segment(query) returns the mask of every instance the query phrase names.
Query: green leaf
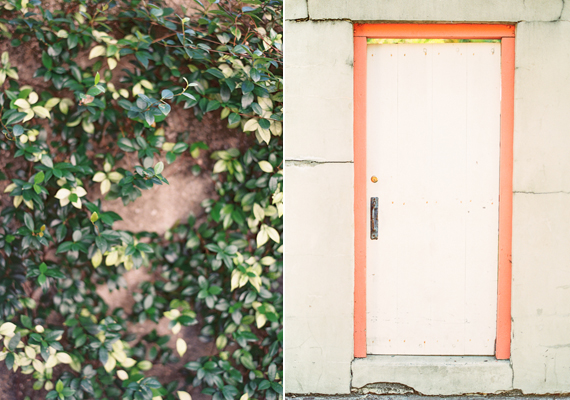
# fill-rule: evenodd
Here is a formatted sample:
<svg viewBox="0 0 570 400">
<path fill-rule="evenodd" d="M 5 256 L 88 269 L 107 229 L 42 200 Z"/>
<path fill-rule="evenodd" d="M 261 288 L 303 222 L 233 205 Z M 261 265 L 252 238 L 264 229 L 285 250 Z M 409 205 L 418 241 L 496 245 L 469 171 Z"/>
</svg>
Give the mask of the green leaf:
<svg viewBox="0 0 570 400">
<path fill-rule="evenodd" d="M 10 340 L 8 343 L 8 349 L 13 352 L 14 351 L 15 351 L 21 339 L 21 335 L 20 333 L 16 333 Z"/>
<path fill-rule="evenodd" d="M 105 92 L 107 90 L 102 86 L 97 84 L 89 89 L 87 93 L 87 95 L 96 96 L 100 94 Z"/>
<path fill-rule="evenodd" d="M 225 77 L 224 75 L 219 69 L 215 68 L 210 68 L 204 72 L 208 73 L 216 78 L 220 79 L 224 79 Z"/>
<path fill-rule="evenodd" d="M 137 51 L 135 54 L 136 57 L 139 62 L 143 65 L 145 69 L 148 69 L 149 64 L 149 60 L 151 57 L 149 53 L 140 51 Z"/>
<path fill-rule="evenodd" d="M 154 251 L 151 246 L 145 243 L 139 243 L 135 246 L 137 250 L 147 253 L 153 253 Z"/>
<path fill-rule="evenodd" d="M 188 99 L 196 101 L 196 98 L 192 95 L 188 93 L 185 92 L 180 94 L 182 95 L 188 98 Z"/>
<path fill-rule="evenodd" d="M 120 138 L 117 142 L 117 144 L 121 150 L 129 152 L 131 152 L 135 150 L 134 145 L 133 145 L 131 140 L 127 138 Z"/>
<path fill-rule="evenodd" d="M 94 85 L 97 85 L 99 83 L 100 79 L 100 77 L 99 72 L 97 72 L 95 77 L 94 80 Z"/>
<path fill-rule="evenodd" d="M 244 94 L 252 92 L 254 88 L 254 84 L 250 81 L 244 81 L 241 87 Z"/>
<path fill-rule="evenodd" d="M 174 95 L 173 92 L 167 89 L 163 90 L 162 89 L 161 96 L 164 99 L 172 99 Z"/>
<path fill-rule="evenodd" d="M 171 110 L 171 106 L 168 104 L 162 103 L 158 105 L 159 110 L 165 115 L 165 116 L 169 114 Z"/>
<path fill-rule="evenodd" d="M 43 171 L 39 171 L 34 177 L 34 182 L 37 184 L 43 182 L 45 175 Z"/>
<path fill-rule="evenodd" d="M 45 263 L 41 263 L 39 266 L 39 271 L 44 274 L 45 274 L 48 269 L 46 264 Z"/>
<path fill-rule="evenodd" d="M 20 125 L 14 125 L 13 130 L 13 135 L 17 137 L 23 134 L 24 132 L 24 128 Z"/>
<path fill-rule="evenodd" d="M 93 224 L 94 223 L 99 219 L 98 213 L 97 212 L 93 212 L 90 218 L 90 220 Z"/>
<path fill-rule="evenodd" d="M 45 67 L 49 70 L 51 70 L 53 66 L 53 59 L 45 52 L 43 52 L 42 55 L 42 62 Z"/>
<path fill-rule="evenodd" d="M 40 274 L 38 277 L 38 282 L 41 286 L 42 285 L 46 282 L 47 278 L 45 274 Z"/>
<path fill-rule="evenodd" d="M 188 148 L 188 144 L 181 142 L 179 142 L 175 144 L 171 151 L 177 154 L 181 154 L 182 153 Z"/>
<path fill-rule="evenodd" d="M 216 100 L 210 100 L 207 105 L 205 113 L 206 112 L 208 112 L 216 110 L 219 108 L 220 108 L 220 103 Z"/>
<path fill-rule="evenodd" d="M 41 159 L 41 163 L 49 168 L 53 168 L 53 162 L 50 156 L 43 154 Z"/>
<path fill-rule="evenodd" d="M 56 254 L 59 253 L 66 252 L 70 251 L 72 246 L 73 246 L 73 242 L 62 242 L 58 247 Z"/>
<path fill-rule="evenodd" d="M 267 371 L 268 377 L 270 381 L 274 381 L 276 376 L 277 368 L 276 364 L 275 363 L 271 363 L 273 364 L 270 364 Z"/>
<path fill-rule="evenodd" d="M 232 385 L 225 385 L 222 390 L 223 397 L 227 400 L 233 400 L 237 397 L 239 393 L 237 389 L 237 388 Z"/>
<path fill-rule="evenodd" d="M 166 159 L 168 164 L 170 164 L 175 161 L 177 156 L 176 155 L 174 152 L 170 151 L 166 153 Z"/>
<path fill-rule="evenodd" d="M 150 111 L 146 111 L 144 114 L 144 116 L 146 123 L 150 126 L 152 126 L 154 124 L 155 120 L 154 116 Z"/>
<path fill-rule="evenodd" d="M 68 38 L 67 39 L 67 43 L 70 50 L 77 46 L 78 42 L 78 35 L 76 34 L 69 34 Z"/>
<path fill-rule="evenodd" d="M 24 222 L 26 226 L 30 231 L 34 231 L 34 223 L 33 218 L 30 214 L 26 213 L 24 215 Z"/>
<path fill-rule="evenodd" d="M 282 395 L 283 391 L 283 389 L 282 385 L 277 382 L 271 382 L 271 388 L 276 392 L 281 395 Z"/>
<path fill-rule="evenodd" d="M 233 125 L 240 122 L 241 118 L 239 114 L 235 113 L 231 113 L 228 117 L 228 123 L 231 125 Z"/>
<path fill-rule="evenodd" d="M 9 353 L 6 357 L 5 360 L 5 364 L 7 369 L 10 370 L 13 368 L 15 357 L 13 353 Z"/>
<path fill-rule="evenodd" d="M 156 175 L 161 174 L 163 172 L 164 168 L 164 166 L 163 162 L 158 162 L 154 167 L 154 171 Z"/>
<path fill-rule="evenodd" d="M 10 114 L 10 115 L 6 121 L 6 125 L 14 124 L 23 120 L 23 119 L 26 115 L 26 113 L 22 112 L 15 112 L 17 113 Z"/>
</svg>

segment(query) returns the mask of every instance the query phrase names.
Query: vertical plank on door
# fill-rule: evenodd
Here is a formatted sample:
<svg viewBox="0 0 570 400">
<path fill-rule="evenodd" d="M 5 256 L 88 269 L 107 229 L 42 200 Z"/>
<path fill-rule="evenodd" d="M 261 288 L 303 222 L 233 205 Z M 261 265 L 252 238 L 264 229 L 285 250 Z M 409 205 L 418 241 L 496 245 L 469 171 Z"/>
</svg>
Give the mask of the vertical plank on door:
<svg viewBox="0 0 570 400">
<path fill-rule="evenodd" d="M 496 326 L 497 249 L 499 170 L 498 166 L 500 93 L 500 45 L 496 43 L 471 43 L 465 44 L 368 45 L 367 92 L 367 174 L 378 176 L 378 183 L 367 182 L 367 196 L 379 197 L 379 241 L 367 241 L 367 345 L 369 354 L 472 354 L 493 355 Z"/>
</svg>

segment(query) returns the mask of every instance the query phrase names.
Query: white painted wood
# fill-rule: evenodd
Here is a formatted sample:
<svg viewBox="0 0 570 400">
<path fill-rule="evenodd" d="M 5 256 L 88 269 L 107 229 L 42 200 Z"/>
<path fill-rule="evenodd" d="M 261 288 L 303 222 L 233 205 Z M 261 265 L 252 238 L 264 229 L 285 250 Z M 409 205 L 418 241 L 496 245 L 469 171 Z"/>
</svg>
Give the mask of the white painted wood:
<svg viewBox="0 0 570 400">
<path fill-rule="evenodd" d="M 452 355 L 493 355 L 496 327 L 500 113 L 500 43 L 423 44 L 369 45 L 367 69 L 367 197 L 379 197 L 379 240 L 367 240 L 367 346 L 369 354 Z M 372 183 L 370 177 L 378 176 L 378 183 Z"/>
</svg>

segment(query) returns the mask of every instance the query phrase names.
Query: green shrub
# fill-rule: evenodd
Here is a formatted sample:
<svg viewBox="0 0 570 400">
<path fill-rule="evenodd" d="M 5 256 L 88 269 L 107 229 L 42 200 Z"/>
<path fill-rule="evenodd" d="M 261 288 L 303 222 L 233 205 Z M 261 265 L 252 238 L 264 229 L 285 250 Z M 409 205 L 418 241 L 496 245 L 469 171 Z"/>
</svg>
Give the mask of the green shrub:
<svg viewBox="0 0 570 400">
<path fill-rule="evenodd" d="M 48 8 L 38 0 L 6 0 L 0 15 L 0 35 L 14 47 L 31 46 L 38 49 L 33 85 L 20 85 L 17 65 L 10 64 L 10 49 L 2 54 L 0 67 L 1 153 L 6 166 L 0 174 L 0 184 L 3 188 L 0 236 L 0 333 L 3 344 L 0 359 L 16 373 L 33 375 L 34 387 L 50 399 L 189 399 L 185 386 L 199 387 L 215 399 L 280 398 L 282 394 L 282 298 L 279 279 L 282 273 L 282 52 L 282 0 L 222 0 L 213 5 L 196 2 L 192 11 L 182 8 L 183 16 L 159 2 L 62 0 Z M 219 114 L 238 135 L 250 134 L 249 146 L 212 152 L 213 171 L 202 171 L 196 162 L 191 172 L 211 175 L 217 196 L 202 202 L 206 216 L 197 222 L 193 215 L 161 235 L 154 232 L 133 233 L 112 228 L 121 217 L 117 213 L 103 211 L 102 202 L 120 197 L 125 205 L 140 198 L 142 190 L 167 183 L 162 159 L 171 164 L 179 158 L 195 158 L 209 149 L 208 142 L 191 142 L 183 135 L 167 143 L 163 128 L 172 109 L 188 109 L 200 120 L 206 112 Z M 187 351 L 184 339 L 178 338 L 175 352 L 166 345 L 170 337 L 152 333 L 136 344 L 126 327 L 148 320 L 156 323 L 165 316 L 174 335 L 184 326 L 200 324 L 200 340 L 216 342 L 217 354 L 186 363 L 187 385 L 152 378 L 154 365 L 174 363 Z M 124 272 L 144 266 L 157 278 L 143 283 L 135 294 L 132 313 L 105 303 L 95 290 L 103 284 L 111 290 L 125 286 Z M 120 82 L 114 77 L 122 69 Z"/>
</svg>

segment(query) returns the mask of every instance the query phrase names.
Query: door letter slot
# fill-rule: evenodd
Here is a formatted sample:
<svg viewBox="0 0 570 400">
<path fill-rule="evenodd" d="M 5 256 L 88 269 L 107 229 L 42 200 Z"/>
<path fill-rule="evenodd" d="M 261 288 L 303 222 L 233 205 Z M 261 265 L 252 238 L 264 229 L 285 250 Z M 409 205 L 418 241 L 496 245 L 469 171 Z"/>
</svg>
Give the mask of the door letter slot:
<svg viewBox="0 0 570 400">
<path fill-rule="evenodd" d="M 371 197 L 370 204 L 370 230 L 371 228 L 370 235 L 370 239 L 373 240 L 378 240 L 378 197 Z"/>
</svg>

